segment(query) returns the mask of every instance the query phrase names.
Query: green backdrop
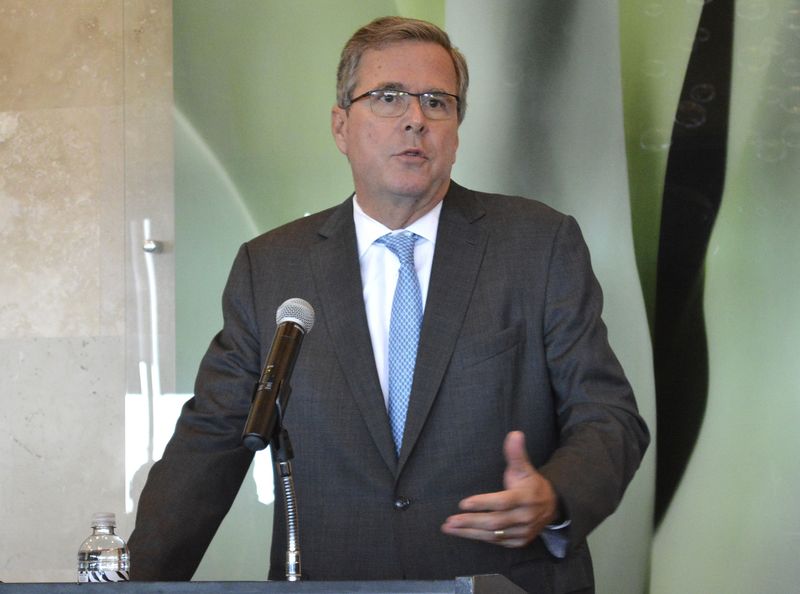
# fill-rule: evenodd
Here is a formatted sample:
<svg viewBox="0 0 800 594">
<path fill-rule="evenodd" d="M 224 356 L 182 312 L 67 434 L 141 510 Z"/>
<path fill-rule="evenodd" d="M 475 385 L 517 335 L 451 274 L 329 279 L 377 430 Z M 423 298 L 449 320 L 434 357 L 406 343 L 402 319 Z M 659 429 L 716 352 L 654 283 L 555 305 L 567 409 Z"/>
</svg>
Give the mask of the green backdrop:
<svg viewBox="0 0 800 594">
<path fill-rule="evenodd" d="M 343 200 L 352 191 L 349 168 L 329 136 L 329 112 L 334 100 L 335 68 L 341 46 L 356 27 L 381 14 L 423 17 L 444 26 L 468 58 L 471 73 L 470 106 L 463 126 L 455 179 L 474 188 L 533 196 L 577 217 L 586 236 L 605 295 L 610 337 L 636 390 L 642 412 L 654 428 L 654 392 L 647 312 L 653 307 L 661 196 L 672 120 L 704 0 L 598 2 L 594 0 L 494 0 L 384 1 L 174 0 L 178 390 L 190 394 L 199 359 L 221 323 L 219 299 L 237 245 L 256 234 Z M 733 90 L 726 190 L 707 257 L 705 300 L 711 376 L 707 413 L 698 443 L 680 488 L 657 533 L 651 533 L 655 451 L 650 450 L 620 510 L 591 536 L 600 593 L 791 592 L 800 580 L 800 568 L 792 562 L 800 543 L 800 514 L 795 510 L 800 478 L 794 459 L 800 440 L 794 427 L 800 411 L 800 316 L 795 314 L 800 278 L 797 235 L 800 141 L 800 4 L 797 0 L 739 1 L 736 5 Z M 265 579 L 272 507 L 258 502 L 255 479 L 250 475 L 194 579 Z"/>
</svg>

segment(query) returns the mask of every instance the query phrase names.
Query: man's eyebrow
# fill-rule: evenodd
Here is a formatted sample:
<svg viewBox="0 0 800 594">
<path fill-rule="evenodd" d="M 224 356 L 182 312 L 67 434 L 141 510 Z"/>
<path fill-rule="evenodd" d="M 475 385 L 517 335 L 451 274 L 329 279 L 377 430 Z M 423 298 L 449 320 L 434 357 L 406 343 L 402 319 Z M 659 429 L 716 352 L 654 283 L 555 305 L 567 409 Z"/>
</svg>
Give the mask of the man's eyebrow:
<svg viewBox="0 0 800 594">
<path fill-rule="evenodd" d="M 380 83 L 374 88 L 380 90 L 386 90 L 407 91 L 408 89 L 404 83 L 396 82 L 384 82 Z M 450 93 L 442 88 L 436 87 L 431 87 L 420 92 L 425 93 Z"/>
<path fill-rule="evenodd" d="M 389 82 L 383 82 L 379 84 L 375 87 L 376 89 L 387 90 L 406 90 L 405 84 L 398 82 Z"/>
</svg>

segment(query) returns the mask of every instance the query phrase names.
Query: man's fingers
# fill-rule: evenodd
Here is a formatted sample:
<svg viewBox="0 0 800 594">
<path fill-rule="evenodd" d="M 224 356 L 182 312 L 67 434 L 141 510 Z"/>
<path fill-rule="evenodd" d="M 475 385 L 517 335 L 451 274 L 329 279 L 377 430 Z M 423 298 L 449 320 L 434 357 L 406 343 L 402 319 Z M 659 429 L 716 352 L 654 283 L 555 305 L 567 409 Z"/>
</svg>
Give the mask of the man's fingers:
<svg viewBox="0 0 800 594">
<path fill-rule="evenodd" d="M 500 529 L 506 529 L 509 527 L 526 525 L 529 519 L 524 512 L 524 510 L 514 509 L 515 510 L 500 512 L 477 512 L 453 515 L 446 519 L 445 524 L 447 526 L 460 529 L 476 529 L 482 531 L 492 531 Z"/>
<path fill-rule="evenodd" d="M 513 526 L 508 528 L 491 530 L 475 528 L 457 528 L 445 523 L 442 527 L 442 531 L 446 534 L 454 536 L 487 542 L 510 548 L 520 547 L 526 545 L 529 541 L 525 527 Z"/>
<path fill-rule="evenodd" d="M 476 512 L 485 511 L 504 511 L 512 509 L 518 505 L 514 494 L 508 491 L 499 491 L 501 492 L 488 493 L 470 496 L 464 499 L 459 502 L 459 508 L 464 511 Z"/>
</svg>

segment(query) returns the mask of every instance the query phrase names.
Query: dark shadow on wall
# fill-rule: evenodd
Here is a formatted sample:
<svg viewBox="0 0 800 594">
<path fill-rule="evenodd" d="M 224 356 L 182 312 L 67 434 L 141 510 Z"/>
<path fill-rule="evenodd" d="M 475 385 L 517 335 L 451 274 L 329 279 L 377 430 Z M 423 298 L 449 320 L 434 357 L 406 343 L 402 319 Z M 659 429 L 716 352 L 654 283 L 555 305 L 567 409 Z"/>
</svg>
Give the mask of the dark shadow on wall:
<svg viewBox="0 0 800 594">
<path fill-rule="evenodd" d="M 664 187 L 658 258 L 653 341 L 657 416 L 657 461 L 655 526 L 660 524 L 682 479 L 701 429 L 707 405 L 709 368 L 705 323 L 703 308 L 705 255 L 724 191 L 730 97 L 734 11 L 734 0 L 716 0 L 703 7 L 674 122 Z"/>
<path fill-rule="evenodd" d="M 504 192 L 529 196 L 546 202 L 564 193 L 554 186 L 555 177 L 541 172 L 550 172 L 556 169 L 550 128 L 554 114 L 559 114 L 563 107 L 560 102 L 561 95 L 553 90 L 562 87 L 565 76 L 569 76 L 570 70 L 566 65 L 573 57 L 568 52 L 569 44 L 565 41 L 573 33 L 579 2 L 516 2 L 516 12 L 501 11 L 505 19 L 499 28 L 490 33 L 501 39 L 508 58 L 502 66 L 501 87 L 493 91 L 509 98 L 509 104 L 500 103 L 508 112 L 507 117 L 516 124 L 516 133 L 495 140 L 511 158 L 498 162 L 497 178 L 505 180 Z M 531 167 L 520 167 L 519 154 L 523 155 Z"/>
</svg>

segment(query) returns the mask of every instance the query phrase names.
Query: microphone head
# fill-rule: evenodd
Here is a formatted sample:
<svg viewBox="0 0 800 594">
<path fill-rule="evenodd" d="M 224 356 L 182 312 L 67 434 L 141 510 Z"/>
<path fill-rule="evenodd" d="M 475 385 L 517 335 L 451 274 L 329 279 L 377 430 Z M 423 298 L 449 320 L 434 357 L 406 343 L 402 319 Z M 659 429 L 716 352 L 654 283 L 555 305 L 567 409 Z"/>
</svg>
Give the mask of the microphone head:
<svg viewBox="0 0 800 594">
<path fill-rule="evenodd" d="M 305 333 L 309 333 L 314 324 L 315 318 L 315 313 L 313 307 L 306 301 L 300 298 L 291 298 L 282 303 L 277 310 L 276 315 L 276 323 L 279 325 L 287 321 L 297 323 Z"/>
</svg>

